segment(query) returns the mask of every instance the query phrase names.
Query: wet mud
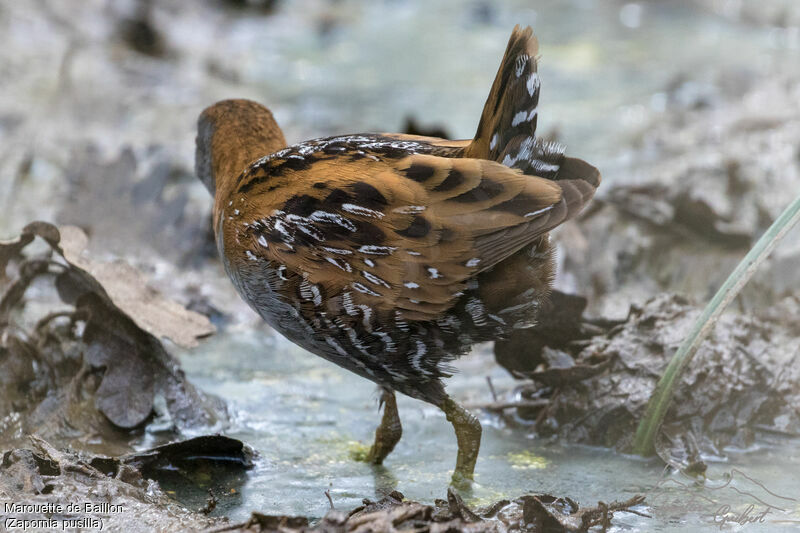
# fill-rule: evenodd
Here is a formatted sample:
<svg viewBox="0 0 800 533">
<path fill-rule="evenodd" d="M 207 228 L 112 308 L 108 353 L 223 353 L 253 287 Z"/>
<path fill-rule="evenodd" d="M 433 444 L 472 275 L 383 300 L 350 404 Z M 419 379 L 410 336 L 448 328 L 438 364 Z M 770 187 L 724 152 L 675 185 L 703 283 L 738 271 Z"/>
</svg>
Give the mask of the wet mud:
<svg viewBox="0 0 800 533">
<path fill-rule="evenodd" d="M 592 445 L 612 447 L 622 452 L 630 452 L 634 433 L 657 382 L 678 346 L 688 334 L 701 311 L 681 296 L 662 294 L 639 306 L 631 307 L 627 319 L 588 339 L 578 337 L 572 342 L 550 342 L 534 328 L 516 341 L 531 345 L 544 344 L 539 353 L 541 362 L 533 371 L 526 359 L 519 365 L 500 349 L 498 361 L 525 381 L 503 405 L 505 414 L 528 421 L 539 436 Z M 656 450 L 665 462 L 682 469 L 698 462 L 701 455 L 723 457 L 727 446 L 745 449 L 771 435 L 800 437 L 800 362 L 796 344 L 797 330 L 778 323 L 756 318 L 727 314 L 720 321 L 683 374 L 661 431 Z M 788 314 L 796 308 L 797 300 L 787 300 L 775 306 Z M 513 398 L 519 398 L 520 406 L 515 408 Z"/>
</svg>

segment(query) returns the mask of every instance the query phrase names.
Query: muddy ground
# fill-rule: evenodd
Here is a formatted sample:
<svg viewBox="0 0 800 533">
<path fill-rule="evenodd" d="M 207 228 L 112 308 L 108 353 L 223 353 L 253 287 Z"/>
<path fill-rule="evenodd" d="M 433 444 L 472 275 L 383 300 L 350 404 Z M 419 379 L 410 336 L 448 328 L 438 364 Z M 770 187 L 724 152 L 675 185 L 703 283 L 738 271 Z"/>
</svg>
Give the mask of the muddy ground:
<svg viewBox="0 0 800 533">
<path fill-rule="evenodd" d="M 507 368 L 534 381 L 519 390 L 523 399 L 537 399 L 542 406 L 525 408 L 523 417 L 534 420 L 537 433 L 629 451 L 631 430 L 643 412 L 650 391 L 707 300 L 759 236 L 800 189 L 800 83 L 794 79 L 763 80 L 719 101 L 675 103 L 669 117 L 654 123 L 631 143 L 631 176 L 600 191 L 599 197 L 577 222 L 556 231 L 563 253 L 565 275 L 557 282 L 566 290 L 581 290 L 581 297 L 554 293 L 552 316 L 530 331 L 496 344 L 497 360 Z M 693 445 L 694 451 L 720 455 L 727 445 L 751 446 L 757 430 L 798 436 L 797 336 L 800 332 L 797 266 L 800 262 L 800 236 L 794 231 L 733 303 L 735 310 L 724 317 L 685 374 L 664 433 Z M 767 102 L 783 102 L 779 112 L 766 114 Z"/>
</svg>

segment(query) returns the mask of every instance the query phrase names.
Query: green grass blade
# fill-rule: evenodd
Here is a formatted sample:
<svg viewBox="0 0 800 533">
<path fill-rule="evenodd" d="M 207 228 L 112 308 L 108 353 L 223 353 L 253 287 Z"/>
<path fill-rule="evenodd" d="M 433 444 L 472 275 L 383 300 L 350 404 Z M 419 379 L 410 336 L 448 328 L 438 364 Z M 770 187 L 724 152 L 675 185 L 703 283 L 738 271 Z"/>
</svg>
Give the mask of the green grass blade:
<svg viewBox="0 0 800 533">
<path fill-rule="evenodd" d="M 671 401 L 672 395 L 683 370 L 689 363 L 703 341 L 710 332 L 726 307 L 736 296 L 752 276 L 755 271 L 785 234 L 800 220 L 800 196 L 798 196 L 772 224 L 722 285 L 694 324 L 692 330 L 676 352 L 658 383 L 649 401 L 644 417 L 640 422 L 635 435 L 633 446 L 634 453 L 645 456 L 654 453 L 655 439 Z"/>
</svg>

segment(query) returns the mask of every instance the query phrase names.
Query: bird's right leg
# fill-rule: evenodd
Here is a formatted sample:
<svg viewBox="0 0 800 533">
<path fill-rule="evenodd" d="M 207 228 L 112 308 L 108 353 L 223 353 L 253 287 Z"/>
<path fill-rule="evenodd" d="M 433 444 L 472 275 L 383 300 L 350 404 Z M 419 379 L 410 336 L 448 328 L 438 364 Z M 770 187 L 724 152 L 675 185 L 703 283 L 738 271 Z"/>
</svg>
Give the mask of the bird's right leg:
<svg viewBox="0 0 800 533">
<path fill-rule="evenodd" d="M 451 483 L 457 488 L 469 488 L 471 484 L 480 446 L 482 428 L 478 419 L 471 413 L 448 396 L 440 407 L 445 412 L 447 420 L 451 422 L 455 430 L 458 447 L 457 460 Z"/>
<path fill-rule="evenodd" d="M 373 464 L 380 465 L 393 449 L 402 436 L 402 428 L 398 412 L 395 394 L 393 390 L 384 388 L 381 399 L 384 409 L 382 420 L 375 433 L 375 441 L 367 455 L 366 461 Z"/>
</svg>

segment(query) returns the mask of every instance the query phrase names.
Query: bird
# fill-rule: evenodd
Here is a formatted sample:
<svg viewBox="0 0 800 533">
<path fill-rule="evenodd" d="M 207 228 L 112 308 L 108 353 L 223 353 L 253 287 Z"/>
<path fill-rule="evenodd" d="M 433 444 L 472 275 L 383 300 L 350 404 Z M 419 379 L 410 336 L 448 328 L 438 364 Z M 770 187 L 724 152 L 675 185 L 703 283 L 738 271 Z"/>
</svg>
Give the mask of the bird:
<svg viewBox="0 0 800 533">
<path fill-rule="evenodd" d="M 537 66 L 538 42 L 530 27 L 513 30 L 472 139 L 455 140 L 395 133 L 363 133 L 320 138 L 289 145 L 269 109 L 253 100 L 227 99 L 205 108 L 198 118 L 195 157 L 196 174 L 214 198 L 212 213 L 216 245 L 225 270 L 241 297 L 273 328 L 302 348 L 379 385 L 384 412 L 366 460 L 381 465 L 402 436 L 395 391 L 439 407 L 455 429 L 458 451 L 451 482 L 454 486 L 472 486 L 482 431 L 479 420 L 446 393 L 442 380 L 453 375 L 452 362 L 477 343 L 509 337 L 516 329 L 532 327 L 554 281 L 555 266 L 549 231 L 577 215 L 592 198 L 601 180 L 599 170 L 583 160 L 566 156 L 562 145 L 535 137 L 541 84 Z"/>
</svg>

